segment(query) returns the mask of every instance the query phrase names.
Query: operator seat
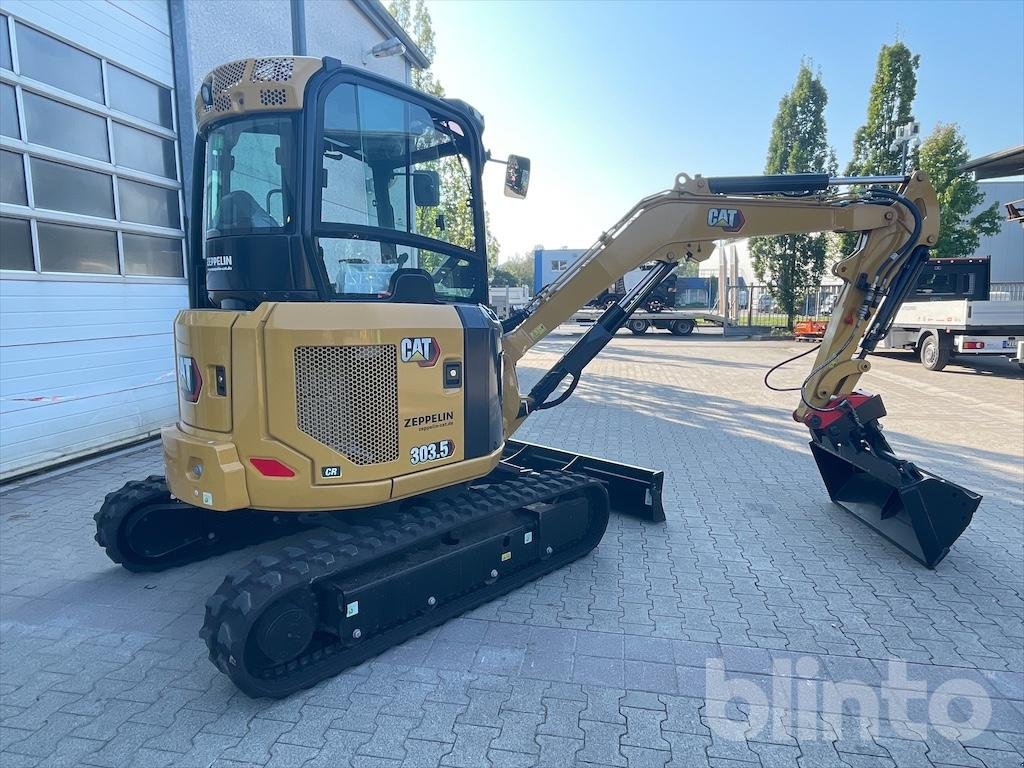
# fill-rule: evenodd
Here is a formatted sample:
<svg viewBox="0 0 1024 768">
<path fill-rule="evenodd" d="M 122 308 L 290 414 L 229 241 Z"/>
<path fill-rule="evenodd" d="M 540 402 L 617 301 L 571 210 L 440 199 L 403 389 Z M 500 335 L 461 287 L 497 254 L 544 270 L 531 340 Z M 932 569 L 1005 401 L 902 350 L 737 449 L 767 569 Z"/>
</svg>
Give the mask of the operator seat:
<svg viewBox="0 0 1024 768">
<path fill-rule="evenodd" d="M 396 303 L 431 304 L 442 303 L 437 299 L 433 278 L 426 270 L 414 268 L 401 268 L 394 271 L 390 277 L 387 300 Z"/>
<path fill-rule="evenodd" d="M 243 230 L 261 228 L 275 228 L 282 226 L 270 214 L 261 207 L 249 192 L 242 190 L 235 190 L 222 196 L 219 201 L 215 225 L 216 230 L 224 229 Z"/>
</svg>

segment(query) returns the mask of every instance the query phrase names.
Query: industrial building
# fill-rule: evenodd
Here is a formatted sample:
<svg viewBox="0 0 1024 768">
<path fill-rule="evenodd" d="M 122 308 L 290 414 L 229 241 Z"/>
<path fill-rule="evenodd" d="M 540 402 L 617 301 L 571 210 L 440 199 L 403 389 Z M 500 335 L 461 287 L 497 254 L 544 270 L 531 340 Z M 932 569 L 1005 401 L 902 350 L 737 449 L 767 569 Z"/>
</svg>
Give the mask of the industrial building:
<svg viewBox="0 0 1024 768">
<path fill-rule="evenodd" d="M 188 304 L 184 257 L 194 129 L 193 101 L 202 77 L 217 64 L 259 53 L 326 55 L 408 83 L 412 68 L 428 66 L 426 58 L 378 0 L 89 0 L 3 0 L 0 27 L 0 238 L 0 478 L 7 478 L 155 434 L 177 415 L 171 331 L 174 314 Z"/>
</svg>

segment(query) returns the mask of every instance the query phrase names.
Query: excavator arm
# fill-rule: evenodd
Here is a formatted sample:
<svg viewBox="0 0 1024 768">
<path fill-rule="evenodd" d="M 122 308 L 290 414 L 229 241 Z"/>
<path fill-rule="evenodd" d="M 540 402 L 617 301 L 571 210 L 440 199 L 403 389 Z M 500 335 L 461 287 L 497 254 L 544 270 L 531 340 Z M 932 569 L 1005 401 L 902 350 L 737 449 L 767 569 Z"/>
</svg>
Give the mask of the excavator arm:
<svg viewBox="0 0 1024 768">
<path fill-rule="evenodd" d="M 712 254 L 716 240 L 763 235 L 853 231 L 862 234 L 856 251 L 835 263 L 832 272 L 845 283 L 808 376 L 804 379 L 793 418 L 811 429 L 811 449 L 832 498 L 926 565 L 933 568 L 970 521 L 981 497 L 894 457 L 876 422 L 885 412 L 879 397 L 854 392 L 860 377 L 872 367 L 867 357 L 887 332 L 898 307 L 911 289 L 938 236 L 939 214 L 935 191 L 924 172 L 903 176 L 835 179 L 813 173 L 785 176 L 707 178 L 679 175 L 672 189 L 643 199 L 552 283 L 539 292 L 529 306 L 506 321 L 503 343 L 503 413 L 506 435 L 511 436 L 531 412 L 559 405 L 573 393 L 584 367 L 600 352 L 651 290 L 680 262 L 705 260 Z M 634 268 L 649 262 L 659 263 L 631 293 L 610 308 L 525 396 L 519 392 L 515 364 L 529 349 L 606 287 Z M 837 193 L 832 190 L 855 185 L 866 191 Z"/>
</svg>

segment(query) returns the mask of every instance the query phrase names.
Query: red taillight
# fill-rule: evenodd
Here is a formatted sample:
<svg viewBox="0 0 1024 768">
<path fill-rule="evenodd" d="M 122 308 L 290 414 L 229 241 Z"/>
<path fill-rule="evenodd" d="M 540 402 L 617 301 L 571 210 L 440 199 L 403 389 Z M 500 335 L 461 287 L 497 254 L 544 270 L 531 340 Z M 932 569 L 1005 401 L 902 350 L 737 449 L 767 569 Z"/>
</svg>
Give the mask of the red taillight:
<svg viewBox="0 0 1024 768">
<path fill-rule="evenodd" d="M 188 402 L 197 403 L 203 384 L 199 367 L 193 358 L 185 356 L 179 356 L 178 361 L 178 378 L 179 388 L 183 396 Z"/>
<path fill-rule="evenodd" d="M 250 458 L 249 460 L 253 467 L 263 475 L 269 477 L 291 477 L 295 476 L 295 472 L 289 467 L 276 459 L 270 458 Z"/>
<path fill-rule="evenodd" d="M 985 349 L 985 342 L 981 341 L 967 341 L 963 343 L 964 349 Z"/>
</svg>

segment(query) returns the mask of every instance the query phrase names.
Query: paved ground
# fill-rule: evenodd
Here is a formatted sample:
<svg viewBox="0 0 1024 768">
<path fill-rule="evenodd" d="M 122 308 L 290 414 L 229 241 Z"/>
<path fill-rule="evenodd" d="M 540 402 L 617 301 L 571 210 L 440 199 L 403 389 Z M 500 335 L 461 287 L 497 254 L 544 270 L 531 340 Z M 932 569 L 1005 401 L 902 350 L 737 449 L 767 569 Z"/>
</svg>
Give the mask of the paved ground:
<svg viewBox="0 0 1024 768">
<path fill-rule="evenodd" d="M 255 549 L 159 575 L 131 575 L 112 566 L 93 543 L 91 516 L 107 490 L 159 470 L 158 450 L 149 447 L 41 482 L 7 489 L 0 498 L 0 664 L 0 761 L 3 765 L 164 766 L 562 766 L 591 764 L 613 766 L 1021 766 L 1024 747 L 1022 488 L 1024 390 L 1020 373 L 1004 364 L 932 374 L 905 358 L 878 358 L 864 385 L 886 394 L 888 437 L 904 456 L 986 495 L 974 523 L 935 573 L 923 569 L 828 502 L 799 428 L 787 419 L 794 398 L 764 390 L 760 380 L 766 365 L 805 347 L 791 342 L 753 343 L 654 335 L 617 338 L 567 405 L 531 419 L 527 438 L 666 470 L 667 526 L 616 517 L 598 550 L 584 560 L 304 693 L 279 703 L 246 699 L 209 665 L 197 635 L 204 601 L 227 571 L 251 558 Z M 568 343 L 564 333 L 546 342 L 527 362 L 543 365 Z"/>
</svg>

